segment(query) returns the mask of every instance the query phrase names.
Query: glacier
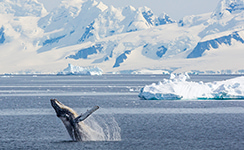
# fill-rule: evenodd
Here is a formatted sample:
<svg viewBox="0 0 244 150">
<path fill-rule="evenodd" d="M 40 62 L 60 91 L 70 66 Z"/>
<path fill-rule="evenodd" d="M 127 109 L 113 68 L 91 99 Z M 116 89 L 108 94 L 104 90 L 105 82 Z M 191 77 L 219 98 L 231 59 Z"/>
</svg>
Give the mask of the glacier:
<svg viewBox="0 0 244 150">
<path fill-rule="evenodd" d="M 43 5 L 36 0 L 2 0 L 0 3 L 0 17 L 1 21 L 0 26 L 0 73 L 16 73 L 31 69 L 33 72 L 50 73 L 55 73 L 61 70 L 69 64 L 81 64 L 85 67 L 92 66 L 96 66 L 102 69 L 106 73 L 178 73 L 182 72 L 216 74 L 243 73 L 244 37 L 244 0 L 221 0 L 213 12 L 196 15 L 186 16 L 179 20 L 172 19 L 168 14 L 164 12 L 160 15 L 155 15 L 152 9 L 145 6 L 137 8 L 130 6 L 120 7 L 108 6 L 101 1 L 93 0 L 63 0 L 59 5 L 48 13 Z"/>
<path fill-rule="evenodd" d="M 139 95 L 138 95 L 141 99 L 148 100 L 197 100 L 195 99 L 204 100 L 227 100 L 240 99 L 244 99 L 244 76 L 234 78 L 223 81 L 217 81 L 204 83 L 203 81 L 197 82 L 187 81 L 187 79 L 191 79 L 190 78 L 186 72 L 185 74 L 181 74 L 177 75 L 171 74 L 171 75 L 170 79 L 164 79 L 163 81 L 159 81 L 157 84 L 153 83 L 154 84 L 144 86 L 140 91 Z"/>
</svg>

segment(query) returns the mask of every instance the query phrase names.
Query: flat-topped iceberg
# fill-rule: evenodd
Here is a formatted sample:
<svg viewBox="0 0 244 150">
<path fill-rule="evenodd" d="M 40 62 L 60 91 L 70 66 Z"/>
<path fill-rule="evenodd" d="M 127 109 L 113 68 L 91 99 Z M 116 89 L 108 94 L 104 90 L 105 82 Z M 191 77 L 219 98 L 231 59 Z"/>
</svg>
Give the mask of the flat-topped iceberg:
<svg viewBox="0 0 244 150">
<path fill-rule="evenodd" d="M 72 64 L 68 64 L 68 67 L 66 68 L 62 71 L 57 74 L 60 75 L 101 75 L 103 74 L 103 70 L 97 67 L 87 67 L 73 66 Z"/>
<path fill-rule="evenodd" d="M 191 99 L 210 99 L 221 100 L 240 99 L 244 99 L 244 76 L 238 77 L 231 79 L 223 81 L 216 81 L 212 82 L 204 83 L 201 81 L 199 82 L 185 81 L 190 78 L 187 74 L 181 74 L 177 76 L 176 76 L 172 74 L 171 75 L 170 79 L 164 79 L 163 81 L 149 85 L 147 85 L 140 90 L 139 96 L 141 99 L 148 100 L 168 100 Z"/>
</svg>

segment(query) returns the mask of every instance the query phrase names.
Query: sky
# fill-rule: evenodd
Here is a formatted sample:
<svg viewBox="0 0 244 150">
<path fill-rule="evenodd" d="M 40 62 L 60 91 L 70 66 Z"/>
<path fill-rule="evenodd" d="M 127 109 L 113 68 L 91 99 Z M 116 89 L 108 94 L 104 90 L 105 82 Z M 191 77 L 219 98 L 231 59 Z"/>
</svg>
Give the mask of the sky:
<svg viewBox="0 0 244 150">
<path fill-rule="evenodd" d="M 220 0 L 98 0 L 96 1 L 101 1 L 105 4 L 108 5 L 112 5 L 116 7 L 124 7 L 130 5 L 131 5 L 136 8 L 144 6 L 151 8 L 154 13 L 154 14 L 159 15 L 164 12 L 168 14 L 172 19 L 174 19 L 178 20 L 184 17 L 184 16 L 201 14 L 205 13 L 212 12 L 214 11 L 217 5 Z M 44 3 L 45 7 L 49 11 L 53 8 L 58 6 L 61 1 L 62 0 L 37 0 L 40 2 Z"/>
</svg>

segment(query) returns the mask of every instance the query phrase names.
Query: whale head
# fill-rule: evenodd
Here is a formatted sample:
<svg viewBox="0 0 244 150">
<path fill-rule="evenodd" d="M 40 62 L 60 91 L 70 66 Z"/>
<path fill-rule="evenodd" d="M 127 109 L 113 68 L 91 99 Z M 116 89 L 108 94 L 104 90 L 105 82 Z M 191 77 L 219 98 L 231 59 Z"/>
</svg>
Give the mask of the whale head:
<svg viewBox="0 0 244 150">
<path fill-rule="evenodd" d="M 76 112 L 74 110 L 67 106 L 63 104 L 59 101 L 56 99 L 51 99 L 50 102 L 51 100 L 51 104 L 55 111 L 57 115 L 57 117 L 61 118 L 66 117 L 74 119 L 78 116 Z"/>
</svg>

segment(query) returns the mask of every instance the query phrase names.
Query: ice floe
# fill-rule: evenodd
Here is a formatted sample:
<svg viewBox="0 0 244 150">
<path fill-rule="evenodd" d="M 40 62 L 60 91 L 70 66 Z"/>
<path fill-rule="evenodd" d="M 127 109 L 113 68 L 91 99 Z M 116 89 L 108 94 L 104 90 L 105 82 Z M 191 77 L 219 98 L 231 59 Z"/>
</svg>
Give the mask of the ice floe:
<svg viewBox="0 0 244 150">
<path fill-rule="evenodd" d="M 85 67 L 75 66 L 71 64 L 68 64 L 68 67 L 66 68 L 62 71 L 57 74 L 60 75 L 101 75 L 103 74 L 103 70 L 97 67 Z"/>
<path fill-rule="evenodd" d="M 146 100 L 173 100 L 186 99 L 184 100 L 193 99 L 206 99 L 223 100 L 240 99 L 244 99 L 244 76 L 238 77 L 235 78 L 222 81 L 207 82 L 207 83 L 201 82 L 203 81 L 197 82 L 188 81 L 186 80 L 190 78 L 187 73 L 174 76 L 176 75 L 171 74 L 170 79 L 164 79 L 164 80 L 157 83 L 152 83 L 154 84 L 144 86 L 141 90 L 139 94 L 139 98 Z"/>
</svg>

